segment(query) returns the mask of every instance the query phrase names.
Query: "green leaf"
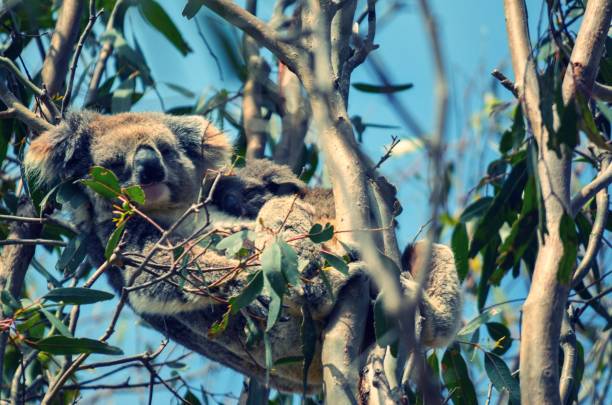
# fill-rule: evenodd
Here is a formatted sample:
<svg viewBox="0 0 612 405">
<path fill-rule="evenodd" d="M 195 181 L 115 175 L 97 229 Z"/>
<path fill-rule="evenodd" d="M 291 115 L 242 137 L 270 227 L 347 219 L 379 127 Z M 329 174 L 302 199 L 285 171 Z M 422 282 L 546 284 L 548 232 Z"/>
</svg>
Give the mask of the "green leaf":
<svg viewBox="0 0 612 405">
<path fill-rule="evenodd" d="M 269 305 L 268 320 L 267 318 L 266 332 L 272 328 L 276 322 L 280 314 L 282 307 L 282 299 L 287 287 L 287 281 L 282 268 L 283 260 L 282 251 L 278 243 L 275 243 L 265 248 L 261 255 L 261 265 L 264 275 L 264 283 L 267 290 L 270 294 L 271 301 Z"/>
<path fill-rule="evenodd" d="M 176 49 L 184 56 L 193 51 L 192 50 L 184 39 L 179 30 L 172 20 L 160 5 L 155 0 L 140 0 L 138 4 L 139 11 L 145 20 L 160 33 L 165 36 L 168 41 L 173 44 Z"/>
<path fill-rule="evenodd" d="M 298 363 L 303 363 L 305 357 L 301 356 L 290 356 L 286 357 L 280 358 L 273 362 L 275 367 L 279 366 L 288 365 L 292 365 Z"/>
<path fill-rule="evenodd" d="M 518 381 L 512 377 L 510 370 L 503 360 L 495 354 L 488 352 L 484 352 L 484 364 L 486 372 L 493 385 L 500 393 L 507 392 L 509 395 L 511 404 L 516 405 L 520 404 L 520 389 Z"/>
<path fill-rule="evenodd" d="M 352 87 L 359 91 L 369 93 L 386 94 L 399 92 L 407 90 L 415 86 L 411 83 L 383 86 L 385 85 L 375 85 L 364 83 L 353 83 Z"/>
<path fill-rule="evenodd" d="M 99 166 L 93 166 L 89 172 L 91 179 L 80 180 L 81 182 L 105 198 L 112 199 L 116 198 L 121 192 L 119 181 L 115 174 L 109 170 Z"/>
<path fill-rule="evenodd" d="M 506 154 L 513 148 L 517 148 L 522 142 L 525 136 L 525 129 L 524 120 L 520 104 L 518 104 L 514 112 L 514 118 L 512 126 L 509 130 L 505 131 L 502 137 L 500 142 L 499 149 L 502 154 Z"/>
<path fill-rule="evenodd" d="M 300 329 L 300 333 L 302 342 L 303 366 L 303 395 L 305 396 L 307 392 L 308 371 L 314 358 L 317 341 L 317 329 L 309 309 L 307 305 L 302 305 L 302 321 Z"/>
<path fill-rule="evenodd" d="M 350 275 L 349 274 L 349 269 L 347 264 L 342 257 L 339 256 L 332 253 L 321 251 L 320 253 L 327 262 L 331 266 L 346 276 Z"/>
<path fill-rule="evenodd" d="M 186 393 L 183 398 L 186 403 L 192 405 L 201 405 L 201 403 L 199 399 L 188 389 Z"/>
<path fill-rule="evenodd" d="M 145 205 L 145 193 L 139 185 L 134 185 L 122 189 L 122 193 L 127 196 L 129 200 L 139 205 Z"/>
<path fill-rule="evenodd" d="M 79 287 L 68 287 L 64 288 L 57 288 L 52 290 L 41 298 L 55 302 L 63 302 L 67 304 L 79 305 L 96 303 L 97 302 L 106 301 L 112 299 L 114 295 L 105 291 Z"/>
<path fill-rule="evenodd" d="M 203 1 L 201 0 L 188 0 L 188 1 L 184 8 L 182 12 L 182 15 L 188 19 L 191 19 L 196 15 L 203 5 Z"/>
<path fill-rule="evenodd" d="M 308 235 L 312 242 L 317 243 L 322 243 L 331 240 L 333 236 L 334 231 L 334 227 L 330 223 L 326 223 L 325 228 L 320 224 L 314 224 L 311 228 Z"/>
<path fill-rule="evenodd" d="M 20 309 L 21 305 L 17 299 L 11 294 L 9 290 L 5 289 L 0 292 L 0 299 L 3 304 L 8 306 L 13 309 Z"/>
<path fill-rule="evenodd" d="M 563 253 L 558 267 L 557 277 L 560 282 L 565 284 L 569 284 L 571 280 L 573 271 L 576 264 L 578 242 L 578 236 L 573 218 L 571 216 L 564 212 L 561 218 L 560 224 L 559 233 L 563 246 Z"/>
<path fill-rule="evenodd" d="M 394 344 L 397 340 L 397 329 L 394 327 L 395 323 L 387 314 L 384 307 L 384 299 L 382 291 L 378 295 L 374 303 L 373 313 L 374 315 L 374 330 L 377 344 L 382 347 Z"/>
<path fill-rule="evenodd" d="M 477 218 L 481 217 L 488 209 L 493 201 L 493 197 L 482 197 L 471 204 L 464 210 L 459 219 L 460 221 L 465 223 Z"/>
<path fill-rule="evenodd" d="M 104 254 L 105 259 L 107 260 L 111 257 L 121 238 L 123 232 L 125 228 L 127 222 L 123 222 L 114 230 L 109 239 L 106 246 Z"/>
<path fill-rule="evenodd" d="M 513 341 L 511 337 L 511 333 L 507 326 L 501 323 L 495 322 L 487 322 L 486 325 L 488 332 L 490 336 L 496 343 L 496 347 L 492 351 L 494 354 L 501 355 L 508 351 L 512 345 Z"/>
<path fill-rule="evenodd" d="M 450 397 L 455 405 L 469 405 L 478 403 L 475 390 L 472 382 L 470 379 L 467 367 L 465 362 L 461 355 L 457 346 L 453 346 L 444 353 L 442 361 L 442 376 L 447 389 L 452 393 Z"/>
<path fill-rule="evenodd" d="M 229 308 L 222 316 L 221 320 L 215 321 L 211 326 L 208 331 L 208 335 L 211 339 L 216 337 L 225 331 L 228 325 L 229 321 L 229 317 L 231 312 L 231 308 Z"/>
<path fill-rule="evenodd" d="M 581 125 L 589 140 L 600 148 L 611 152 L 612 148 L 600 132 L 593 118 L 593 114 L 589 108 L 587 102 L 579 91 L 576 95 L 576 102 L 580 111 Z"/>
<path fill-rule="evenodd" d="M 505 180 L 501 189 L 497 194 L 484 215 L 479 221 L 476 227 L 470 248 L 469 256 L 473 257 L 484 247 L 491 241 L 493 236 L 498 234 L 499 230 L 504 222 L 505 216 L 502 211 L 510 209 L 522 200 L 522 192 L 527 179 L 526 161 L 522 160 L 514 166 L 512 170 Z"/>
<path fill-rule="evenodd" d="M 244 246 L 244 241 L 248 239 L 252 238 L 251 231 L 246 230 L 242 230 L 222 239 L 222 240 L 217 243 L 216 248 L 218 250 L 225 250 L 228 257 L 233 257 L 237 255 Z"/>
<path fill-rule="evenodd" d="M 173 83 L 167 82 L 163 82 L 164 86 L 165 85 L 172 90 L 181 95 L 187 98 L 193 98 L 197 95 L 196 94 L 190 90 L 182 86 Z M 189 113 L 193 110 L 191 106 L 189 106 L 187 111 L 187 113 Z"/>
<path fill-rule="evenodd" d="M 54 326 L 63 336 L 71 338 L 72 337 L 72 333 L 71 333 L 63 322 L 43 307 L 40 308 L 40 309 L 44 316 L 48 319 L 52 326 Z"/>
<path fill-rule="evenodd" d="M 455 226 L 451 240 L 451 246 L 455 259 L 456 266 L 460 282 L 464 280 L 469 271 L 468 254 L 469 243 L 467 231 L 465 223 L 461 222 Z"/>
<path fill-rule="evenodd" d="M 239 294 L 229 299 L 229 303 L 232 315 L 236 314 L 243 308 L 250 304 L 261 292 L 263 288 L 263 271 L 258 271 L 253 277 L 250 281 L 242 290 Z"/>
<path fill-rule="evenodd" d="M 87 237 L 83 235 L 78 236 L 70 239 L 68 245 L 63 250 L 56 264 L 56 269 L 66 274 L 69 274 L 76 270 L 84 259 L 87 253 L 87 243 L 86 241 Z"/>
<path fill-rule="evenodd" d="M 121 83 L 119 87 L 112 92 L 111 108 L 111 112 L 114 114 L 129 111 L 132 106 L 132 99 L 135 92 L 135 82 L 134 78 L 129 78 Z"/>
<path fill-rule="evenodd" d="M 578 145 L 578 120 L 577 105 L 573 102 L 568 103 L 566 106 L 562 106 L 562 101 L 556 105 L 559 111 L 560 110 L 561 121 L 555 137 L 551 137 L 547 145 L 549 149 L 558 150 L 561 144 L 565 144 L 572 150 Z"/>
<path fill-rule="evenodd" d="M 66 355 L 86 353 L 95 353 L 113 355 L 122 355 L 123 351 L 119 348 L 94 339 L 84 338 L 72 338 L 64 336 L 52 336 L 33 343 L 32 346 L 41 351 L 59 355 Z"/>
<path fill-rule="evenodd" d="M 497 307 L 493 307 L 480 313 L 478 316 L 473 319 L 457 333 L 457 337 L 464 338 L 468 337 L 475 331 L 483 324 L 487 322 L 494 316 L 500 313 L 500 311 Z"/>
</svg>

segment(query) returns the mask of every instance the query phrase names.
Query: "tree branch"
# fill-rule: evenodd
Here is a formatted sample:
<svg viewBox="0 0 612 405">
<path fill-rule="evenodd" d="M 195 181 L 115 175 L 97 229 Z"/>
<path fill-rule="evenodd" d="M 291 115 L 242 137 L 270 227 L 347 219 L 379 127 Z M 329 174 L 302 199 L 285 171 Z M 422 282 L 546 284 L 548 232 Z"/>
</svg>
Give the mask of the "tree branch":
<svg viewBox="0 0 612 405">
<path fill-rule="evenodd" d="M 593 85 L 592 92 L 593 97 L 606 102 L 612 102 L 612 86 L 605 85 L 598 82 L 594 81 Z"/>
<path fill-rule="evenodd" d="M 107 61 L 113 51 L 113 41 L 110 39 L 106 39 L 103 43 L 88 87 L 88 91 L 84 102 L 84 106 L 89 106 L 94 102 L 97 96 L 100 83 L 103 74 L 105 70 Z M 118 0 L 110 14 L 106 27 L 106 31 L 113 30 L 115 19 L 119 9 L 123 6 L 125 0 Z"/>
<path fill-rule="evenodd" d="M 567 103 L 575 95 L 577 88 L 585 94 L 589 95 L 593 86 L 603 52 L 612 16 L 612 3 L 608 0 L 590 0 L 587 4 L 581 24 L 570 59 L 569 65 L 566 71 L 562 87 L 563 102 Z"/>
<path fill-rule="evenodd" d="M 6 105 L 9 110 L 13 111 L 14 115 L 29 128 L 36 133 L 41 133 L 54 127 L 49 123 L 35 114 L 20 102 L 11 91 L 7 87 L 4 80 L 0 79 L 0 100 Z"/>
<path fill-rule="evenodd" d="M 76 69 L 83 46 L 86 39 L 93 27 L 98 17 L 103 11 L 103 9 L 96 13 L 95 6 L 95 0 L 90 0 L 89 13 L 89 17 L 88 22 L 83 32 L 80 37 L 75 50 L 69 70 L 70 74 L 66 90 L 62 102 L 60 113 L 63 118 L 67 107 L 70 103 L 72 96 L 72 92 Z"/>
<path fill-rule="evenodd" d="M 80 26 L 80 20 L 83 8 L 84 0 L 64 0 L 61 7 L 53 35 L 51 39 L 50 47 L 45 58 L 41 72 L 42 80 L 46 87 L 48 93 L 52 96 L 60 92 L 68 70 L 70 58 L 74 44 L 77 40 Z"/>
<path fill-rule="evenodd" d="M 284 42 L 278 38 L 275 31 L 270 28 L 266 23 L 233 2 L 228 0 L 202 0 L 203 4 L 231 24 L 242 30 L 260 44 L 268 49 L 295 73 L 301 63 L 300 59 L 299 50 L 295 47 Z"/>
<path fill-rule="evenodd" d="M 583 205 L 601 190 L 607 188 L 612 182 L 612 164 L 605 164 L 605 169 L 602 164 L 602 169 L 595 179 L 585 186 L 577 193 L 572 197 L 571 206 L 573 215 L 576 215 Z"/>
</svg>

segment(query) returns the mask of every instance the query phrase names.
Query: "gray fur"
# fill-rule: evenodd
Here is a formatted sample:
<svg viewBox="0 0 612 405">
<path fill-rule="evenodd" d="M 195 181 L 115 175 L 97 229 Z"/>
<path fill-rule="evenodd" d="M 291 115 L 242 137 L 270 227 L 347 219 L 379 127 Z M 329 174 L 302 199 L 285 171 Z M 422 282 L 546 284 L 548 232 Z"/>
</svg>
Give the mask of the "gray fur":
<svg viewBox="0 0 612 405">
<path fill-rule="evenodd" d="M 258 341 L 247 352 L 245 326 L 247 313 L 263 329 L 263 323 L 257 319 L 265 316 L 267 299 L 263 295 L 242 313 L 231 317 L 227 329 L 217 337 L 208 336 L 209 327 L 222 318 L 227 306 L 218 304 L 218 299 L 226 300 L 240 292 L 257 266 L 246 267 L 232 279 L 215 288 L 207 288 L 226 274 L 213 269 L 235 266 L 237 261 L 211 249 L 195 246 L 191 252 L 191 258 L 198 257 L 198 269 L 187 268 L 185 274 L 164 274 L 173 260 L 171 251 L 158 250 L 144 272 L 138 270 L 138 262 L 162 236 L 147 220 L 135 216 L 128 221 L 122 242 L 123 268 L 113 267 L 108 273 L 110 284 L 119 292 L 134 277 L 136 285 L 147 285 L 129 294 L 129 302 L 132 308 L 157 329 L 189 348 L 252 377 L 263 379 L 266 374 L 263 343 Z M 41 182 L 49 186 L 69 179 L 87 176 L 88 167 L 114 161 L 123 163 L 120 179 L 123 186 L 137 182 L 131 157 L 142 143 L 160 152 L 160 140 L 170 142 L 175 138 L 173 158 L 160 153 L 170 196 L 158 204 L 146 205 L 141 209 L 161 226 L 168 227 L 195 201 L 206 170 L 226 164 L 227 151 L 221 139 L 209 140 L 202 135 L 209 132 L 208 123 L 198 117 L 174 117 L 152 113 L 132 113 L 110 118 L 86 112 L 71 114 L 63 125 L 44 134 L 34 142 L 26 160 L 27 170 L 38 175 Z M 254 232 L 256 248 L 262 249 L 277 237 L 286 240 L 305 234 L 318 219 L 331 213 L 331 193 L 318 191 L 308 198 L 309 190 L 288 169 L 269 162 L 256 161 L 220 180 L 213 202 L 224 218 Z M 323 263 L 318 247 L 306 237 L 292 243 L 300 259 L 303 283 L 290 287 L 281 318 L 269 333 L 274 360 L 301 355 L 299 342 L 302 305 L 308 305 L 312 312 L 318 337 L 317 352 L 309 373 L 309 391 L 317 391 L 321 388 L 322 369 L 320 355 L 321 332 L 325 321 L 348 278 L 333 269 L 328 271 L 332 294 L 318 275 Z M 458 282 L 451 251 L 441 246 L 434 250 L 433 264 L 424 295 L 425 343 L 438 345 L 452 338 L 458 322 L 460 304 Z M 89 201 L 90 224 L 83 231 L 88 233 L 90 259 L 97 265 L 103 263 L 102 251 L 115 226 L 110 220 L 110 202 L 87 190 Z M 270 378 L 273 386 L 284 391 L 300 391 L 302 387 L 302 364 L 296 363 L 273 368 Z M 205 219 L 201 213 L 188 219 L 188 224 L 170 237 L 170 242 L 179 242 Z M 106 131 L 107 122 L 119 131 L 130 126 L 138 133 L 136 145 Z M 364 274 L 363 262 L 349 264 L 350 274 Z M 402 277 L 406 293 L 414 294 L 414 286 Z M 171 137 L 148 133 L 148 128 L 171 133 Z M 226 204 L 228 194 L 238 198 L 238 203 Z M 319 202 L 325 206 L 323 215 L 316 210 Z M 219 216 L 212 216 L 212 227 L 217 227 Z M 410 270 L 412 263 L 409 257 L 404 270 Z"/>
</svg>

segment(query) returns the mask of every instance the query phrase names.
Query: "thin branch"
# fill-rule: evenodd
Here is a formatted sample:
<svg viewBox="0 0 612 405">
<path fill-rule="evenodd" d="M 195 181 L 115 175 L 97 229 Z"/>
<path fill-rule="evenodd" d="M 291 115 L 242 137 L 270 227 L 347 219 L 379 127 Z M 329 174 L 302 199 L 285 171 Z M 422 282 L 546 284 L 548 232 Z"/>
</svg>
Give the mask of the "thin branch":
<svg viewBox="0 0 612 405">
<path fill-rule="evenodd" d="M 572 213 L 576 215 L 583 205 L 601 190 L 608 187 L 612 182 L 612 164 L 609 164 L 604 170 L 597 175 L 593 181 L 586 185 L 577 193 L 571 198 L 571 205 Z"/>
<path fill-rule="evenodd" d="M 587 246 L 583 257 L 574 274 L 572 282 L 572 287 L 576 287 L 586 275 L 591 268 L 591 264 L 599 252 L 601 244 L 601 240 L 606 224 L 608 213 L 608 207 L 609 197 L 607 188 L 603 187 L 596 195 L 596 203 L 597 205 L 595 217 Z"/>
<path fill-rule="evenodd" d="M 4 240 L 0 240 L 0 246 L 13 245 L 41 245 L 58 246 L 62 247 L 67 246 L 66 242 L 58 240 L 44 239 L 6 239 Z"/>
<path fill-rule="evenodd" d="M 78 41 L 69 70 L 70 73 L 66 91 L 63 98 L 60 113 L 63 119 L 67 107 L 71 101 L 73 85 L 78 62 L 83 46 L 87 37 L 91 31 L 98 17 L 103 12 L 103 8 L 96 13 L 95 6 L 95 0 L 90 0 L 89 13 L 89 19 L 85 28 Z"/>
<path fill-rule="evenodd" d="M 97 96 L 101 79 L 106 68 L 106 64 L 113 51 L 113 40 L 110 38 L 104 40 L 88 87 L 88 91 L 84 102 L 84 106 L 88 106 L 94 102 Z M 106 31 L 111 31 L 114 27 L 115 19 L 119 9 L 123 6 L 125 0 L 118 0 L 115 4 L 108 19 L 106 27 Z"/>
<path fill-rule="evenodd" d="M 226 0 L 202 0 L 203 4 L 231 24 L 240 29 L 252 37 L 255 41 L 269 50 L 293 71 L 296 72 L 301 63 L 299 54 L 299 50 L 295 47 L 280 40 L 275 31 L 270 28 L 267 24 L 232 1 Z"/>
<path fill-rule="evenodd" d="M 206 47 L 209 54 L 213 59 L 217 68 L 220 80 L 224 82 L 223 70 L 221 64 L 217 55 L 213 50 L 206 37 L 203 31 L 197 18 L 194 18 L 195 23 L 198 34 L 202 40 Z"/>
<path fill-rule="evenodd" d="M 19 69 L 9 58 L 0 55 L 0 64 L 4 65 L 4 66 L 16 76 L 18 80 L 24 84 L 27 88 L 31 90 L 35 97 L 40 99 L 44 104 L 53 117 L 57 117 L 59 115 L 59 111 L 52 100 L 51 100 L 47 91 L 36 86 L 27 76 L 22 73 Z"/>
<path fill-rule="evenodd" d="M 73 225 L 67 222 L 58 219 L 53 217 L 45 217 L 41 218 L 37 217 L 23 217 L 19 216 L 9 215 L 0 214 L 0 221 L 13 221 L 31 223 L 49 224 L 53 224 L 59 226 L 68 230 L 74 233 L 78 233 L 78 229 Z"/>
<path fill-rule="evenodd" d="M 606 102 L 612 102 L 612 86 L 602 84 L 596 81 L 593 84 L 592 93 L 593 97 Z"/>
<path fill-rule="evenodd" d="M 500 71 L 496 69 L 494 69 L 491 74 L 494 77 L 500 82 L 500 84 L 508 90 L 517 98 L 519 97 L 518 91 L 514 83 L 509 79 Z"/>
<path fill-rule="evenodd" d="M 0 100 L 6 105 L 9 110 L 13 111 L 14 115 L 29 128 L 36 133 L 41 133 L 53 128 L 53 125 L 49 123 L 35 114 L 18 100 L 13 93 L 9 90 L 4 81 L 0 79 Z"/>
<path fill-rule="evenodd" d="M 574 387 L 575 376 L 577 361 L 577 345 L 573 322 L 568 311 L 571 311 L 571 306 L 564 314 L 561 330 L 560 341 L 561 348 L 563 351 L 563 364 L 560 376 L 560 392 L 561 404 L 567 404 L 570 395 Z"/>
</svg>

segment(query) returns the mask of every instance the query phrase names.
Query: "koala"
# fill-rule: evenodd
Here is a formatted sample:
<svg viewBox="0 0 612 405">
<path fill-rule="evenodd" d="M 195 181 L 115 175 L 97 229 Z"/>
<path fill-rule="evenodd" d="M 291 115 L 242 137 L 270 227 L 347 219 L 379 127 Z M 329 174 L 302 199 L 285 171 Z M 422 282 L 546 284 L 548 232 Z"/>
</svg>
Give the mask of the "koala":
<svg viewBox="0 0 612 405">
<path fill-rule="evenodd" d="M 133 310 L 156 329 L 186 347 L 242 373 L 261 380 L 268 374 L 270 384 L 277 389 L 290 392 L 302 391 L 303 364 L 291 363 L 266 370 L 265 351 L 263 341 L 250 339 L 245 331 L 255 325 L 260 329 L 264 326 L 269 298 L 266 291 L 241 312 L 227 318 L 228 299 L 239 294 L 259 267 L 257 261 L 228 256 L 204 243 L 185 245 L 182 261 L 169 249 L 157 249 L 146 266 L 140 264 L 162 237 L 161 229 L 168 229 L 207 190 L 214 186 L 211 205 L 189 217 L 166 240 L 175 245 L 192 236 L 195 229 L 209 227 L 213 232 L 236 228 L 250 231 L 251 252 L 260 251 L 275 239 L 291 240 L 300 261 L 300 283 L 289 287 L 279 321 L 266 333 L 274 360 L 302 355 L 299 346 L 302 308 L 309 307 L 318 339 L 315 356 L 308 373 L 308 392 L 317 392 L 322 388 L 321 341 L 325 323 L 342 288 L 352 276 L 367 274 L 363 262 L 349 262 L 349 277 L 331 270 L 326 284 L 319 275 L 324 263 L 319 247 L 304 236 L 314 224 L 324 219 L 334 221 L 333 196 L 330 190 L 310 189 L 286 168 L 267 161 L 251 161 L 244 167 L 222 175 L 215 185 L 203 181 L 209 171 L 217 172 L 228 164 L 231 149 L 227 137 L 200 116 L 170 116 L 159 113 L 126 113 L 110 116 L 85 111 L 72 113 L 57 127 L 42 134 L 31 143 L 24 162 L 27 175 L 40 187 L 49 188 L 61 183 L 86 177 L 91 166 L 97 165 L 112 169 L 123 187 L 139 184 L 145 193 L 145 203 L 138 208 L 147 218 L 135 214 L 127 221 L 121 243 L 121 256 L 107 272 L 109 283 L 118 292 L 130 287 L 128 301 Z M 448 247 L 436 244 L 421 305 L 424 318 L 423 343 L 433 346 L 443 345 L 452 339 L 459 323 L 461 302 L 453 255 Z M 104 247 L 115 227 L 112 218 L 112 202 L 83 186 L 88 202 L 71 214 L 88 240 L 88 254 L 93 265 L 103 264 Z M 422 261 L 422 243 L 407 248 L 402 257 L 403 274 L 399 277 L 406 294 L 413 294 L 417 287 L 407 274 Z M 211 332 L 221 319 L 228 320 L 223 333 Z"/>
</svg>

